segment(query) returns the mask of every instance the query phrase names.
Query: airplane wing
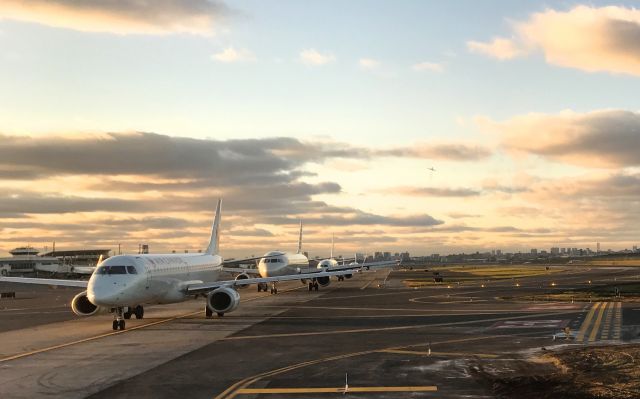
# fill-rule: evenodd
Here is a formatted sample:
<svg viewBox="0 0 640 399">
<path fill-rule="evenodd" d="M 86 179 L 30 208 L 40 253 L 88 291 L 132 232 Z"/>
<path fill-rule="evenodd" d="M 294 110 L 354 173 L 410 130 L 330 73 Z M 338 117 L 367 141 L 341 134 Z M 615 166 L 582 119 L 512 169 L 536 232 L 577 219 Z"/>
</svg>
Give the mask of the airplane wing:
<svg viewBox="0 0 640 399">
<path fill-rule="evenodd" d="M 255 261 L 255 260 L 259 260 L 268 258 L 272 258 L 280 256 L 283 256 L 280 254 L 273 254 L 275 255 L 261 256 L 248 258 L 224 260 L 221 265 L 232 264 L 237 264 Z"/>
<path fill-rule="evenodd" d="M 80 280 L 73 280 L 53 279 L 35 278 L 13 277 L 0 277 L 0 282 L 31 284 L 43 285 L 75 287 L 86 288 L 88 284 L 88 281 Z"/>
<path fill-rule="evenodd" d="M 223 271 L 227 272 L 236 273 L 243 273 L 250 274 L 259 275 L 259 271 L 256 269 L 243 268 L 239 267 L 238 268 L 228 267 L 224 267 L 223 265 Z"/>
<path fill-rule="evenodd" d="M 401 261 L 395 260 L 391 260 L 389 261 L 382 261 L 359 264 L 348 264 L 325 268 L 310 268 L 301 270 L 302 273 L 317 273 L 323 271 L 331 272 L 338 271 L 346 271 L 378 269 L 378 268 L 393 267 L 399 265 Z"/>
<path fill-rule="evenodd" d="M 344 271 L 331 271 L 333 272 L 322 271 L 315 273 L 309 273 L 293 274 L 280 276 L 261 278 L 253 278 L 238 280 L 231 280 L 217 281 L 209 283 L 199 283 L 190 285 L 186 288 L 187 294 L 194 294 L 205 293 L 224 286 L 241 286 L 262 283 L 308 279 L 323 277 L 351 274 L 360 271 L 354 270 L 348 270 Z"/>
<path fill-rule="evenodd" d="M 364 263 L 360 265 L 359 266 L 367 270 L 388 267 L 398 266 L 401 262 L 400 260 L 391 260 L 389 261 L 380 261 L 376 262 Z"/>
</svg>

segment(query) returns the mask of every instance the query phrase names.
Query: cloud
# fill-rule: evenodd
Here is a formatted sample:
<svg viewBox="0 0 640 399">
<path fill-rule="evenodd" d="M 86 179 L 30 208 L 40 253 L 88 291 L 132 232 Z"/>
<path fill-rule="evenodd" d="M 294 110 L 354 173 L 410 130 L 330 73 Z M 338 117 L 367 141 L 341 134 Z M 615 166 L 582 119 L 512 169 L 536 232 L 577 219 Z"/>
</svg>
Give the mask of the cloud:
<svg viewBox="0 0 640 399">
<path fill-rule="evenodd" d="M 0 19 L 4 18 L 36 23 L 54 27 L 90 32 L 102 32 L 120 34 L 161 34 L 184 33 L 200 35 L 211 35 L 215 25 L 221 18 L 229 13 L 227 7 L 220 2 L 212 0 L 165 0 L 143 1 L 110 0 L 90 1 L 62 0 L 3 0 L 0 4 Z"/>
<path fill-rule="evenodd" d="M 430 72 L 442 72 L 444 71 L 444 67 L 442 64 L 438 63 L 424 61 L 413 65 L 412 68 L 414 71 L 419 72 L 429 71 Z"/>
<path fill-rule="evenodd" d="M 559 161 L 587 167 L 615 167 L 640 166 L 640 113 L 620 110 L 599 110 L 585 113 L 566 111 L 556 114 L 529 114 L 515 117 L 502 122 L 494 122 L 485 118 L 476 119 L 480 126 L 498 133 L 502 139 L 502 145 L 510 151 L 537 155 Z"/>
<path fill-rule="evenodd" d="M 640 75 L 640 9 L 615 6 L 595 7 L 580 5 L 566 11 L 548 9 L 542 12 L 533 13 L 528 20 L 512 23 L 513 39 L 497 38 L 490 42 L 469 41 L 467 45 L 470 50 L 501 59 L 508 59 L 524 55 L 537 50 L 542 51 L 547 62 L 554 65 L 579 69 L 590 72 L 603 71 L 636 75 Z"/>
<path fill-rule="evenodd" d="M 336 58 L 332 53 L 322 53 L 312 48 L 310 49 L 306 49 L 300 52 L 299 56 L 300 62 L 306 65 L 315 66 L 320 66 L 328 64 L 335 62 Z"/>
<path fill-rule="evenodd" d="M 477 146 L 472 146 L 464 144 L 417 144 L 409 147 L 400 147 L 388 150 L 382 150 L 377 153 L 379 155 L 422 158 L 454 160 L 459 161 L 473 161 L 486 158 L 491 155 L 491 151 L 485 147 Z"/>
<path fill-rule="evenodd" d="M 361 68 L 370 70 L 375 69 L 377 69 L 380 65 L 380 61 L 374 59 L 368 58 L 361 58 L 358 63 Z"/>
<path fill-rule="evenodd" d="M 487 43 L 475 41 L 471 41 L 467 42 L 467 47 L 471 52 L 479 53 L 503 60 L 507 59 L 511 59 L 525 54 L 526 52 L 518 47 L 518 46 L 513 40 L 500 38 L 496 38 L 492 41 Z"/>
<path fill-rule="evenodd" d="M 81 137 L 59 136 L 43 136 L 37 137 L 0 135 L 0 177 L 10 179 L 15 172 L 15 179 L 84 174 L 102 176 L 113 180 L 118 175 L 143 175 L 173 179 L 167 182 L 156 179 L 152 181 L 127 180 L 113 181 L 135 191 L 134 185 L 148 189 L 196 189 L 203 181 L 213 185 L 263 183 L 268 184 L 287 183 L 301 177 L 305 173 L 298 169 L 307 162 L 323 162 L 331 158 L 358 159 L 366 160 L 375 157 L 405 157 L 439 159 L 458 161 L 478 160 L 488 157 L 491 153 L 487 148 L 460 144 L 421 144 L 382 150 L 364 147 L 358 147 L 336 142 L 307 142 L 285 137 L 235 140 L 208 140 L 169 136 L 154 133 L 138 132 L 134 133 L 113 133 L 86 135 Z"/>
<path fill-rule="evenodd" d="M 396 194 L 412 196 L 450 197 L 466 197 L 477 196 L 481 194 L 481 192 L 477 190 L 466 188 L 457 188 L 435 187 L 396 187 L 394 188 L 385 189 L 385 192 L 392 192 Z"/>
<path fill-rule="evenodd" d="M 212 59 L 213 59 L 219 62 L 227 63 L 250 62 L 255 61 L 255 57 L 249 50 L 243 49 L 236 50 L 233 46 L 226 48 L 220 52 L 216 53 L 212 55 Z"/>
<path fill-rule="evenodd" d="M 339 226 L 364 225 L 368 226 L 373 225 L 377 225 L 401 227 L 423 227 L 439 225 L 445 222 L 436 219 L 429 215 L 389 216 L 384 216 L 366 212 L 355 209 L 344 208 L 345 214 L 340 215 L 332 214 L 326 214 L 321 217 L 304 217 L 304 225 Z M 300 219 L 282 216 L 275 216 L 266 218 L 268 222 L 276 224 L 294 224 Z"/>
</svg>

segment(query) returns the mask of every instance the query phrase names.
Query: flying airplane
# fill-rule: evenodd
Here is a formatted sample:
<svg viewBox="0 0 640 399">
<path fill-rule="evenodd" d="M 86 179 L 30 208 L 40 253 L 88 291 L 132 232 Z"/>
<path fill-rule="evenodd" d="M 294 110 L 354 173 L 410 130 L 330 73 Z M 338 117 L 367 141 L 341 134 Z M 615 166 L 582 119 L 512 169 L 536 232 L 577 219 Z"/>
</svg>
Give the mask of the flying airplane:
<svg viewBox="0 0 640 399">
<path fill-rule="evenodd" d="M 352 271 L 341 271 L 290 275 L 262 278 L 251 278 L 231 280 L 219 280 L 219 276 L 223 269 L 223 259 L 219 253 L 219 230 L 221 215 L 221 199 L 217 205 L 209 245 L 204 253 L 182 254 L 153 254 L 119 255 L 108 258 L 100 263 L 88 281 L 9 277 L 1 277 L 0 282 L 9 282 L 87 288 L 72 299 L 71 304 L 72 311 L 79 316 L 91 316 L 104 309 L 114 312 L 113 330 L 125 330 L 125 320 L 133 315 L 140 320 L 144 315 L 144 305 L 178 303 L 201 295 L 206 297 L 205 314 L 207 318 L 212 317 L 214 312 L 221 316 L 236 309 L 240 302 L 240 296 L 236 288 L 244 285 L 303 279 L 325 278 L 352 273 Z"/>
<path fill-rule="evenodd" d="M 433 172 L 437 171 L 436 170 L 434 167 L 430 167 L 426 169 L 429 170 Z"/>
</svg>

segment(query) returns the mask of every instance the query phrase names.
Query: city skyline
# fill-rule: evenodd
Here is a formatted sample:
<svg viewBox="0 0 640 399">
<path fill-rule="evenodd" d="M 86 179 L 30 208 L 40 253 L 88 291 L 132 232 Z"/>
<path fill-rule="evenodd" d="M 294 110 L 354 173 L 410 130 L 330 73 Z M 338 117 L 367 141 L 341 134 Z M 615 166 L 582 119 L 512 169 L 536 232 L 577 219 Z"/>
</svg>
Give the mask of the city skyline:
<svg viewBox="0 0 640 399">
<path fill-rule="evenodd" d="M 340 253 L 383 251 L 442 254 L 497 249 L 513 252 L 545 247 L 589 247 L 598 242 L 615 250 L 634 247 L 640 232 L 640 113 L 636 94 L 640 88 L 640 55 L 634 39 L 640 31 L 640 13 L 631 2 L 508 2 L 331 1 L 318 3 L 241 1 L 163 1 L 152 6 L 127 1 L 84 4 L 65 0 L 25 2 L 10 0 L 0 4 L 0 187 L 0 254 L 27 244 L 41 248 L 55 241 L 60 248 L 107 247 L 133 252 L 143 242 L 156 251 L 202 248 L 218 197 L 223 198 L 222 249 L 227 257 L 295 247 L 299 220 L 304 220 L 305 249 L 314 254 L 328 254 L 333 233 Z"/>
</svg>

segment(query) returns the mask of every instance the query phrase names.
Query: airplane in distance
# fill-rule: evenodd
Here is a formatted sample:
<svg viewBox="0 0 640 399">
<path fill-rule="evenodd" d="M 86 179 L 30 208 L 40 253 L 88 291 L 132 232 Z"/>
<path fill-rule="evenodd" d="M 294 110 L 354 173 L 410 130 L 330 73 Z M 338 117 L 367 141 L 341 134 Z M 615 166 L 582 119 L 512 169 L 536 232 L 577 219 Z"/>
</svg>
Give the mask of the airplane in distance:
<svg viewBox="0 0 640 399">
<path fill-rule="evenodd" d="M 254 259 L 258 261 L 256 269 L 246 269 L 240 268 L 224 267 L 224 271 L 235 273 L 240 273 L 236 276 L 236 280 L 244 282 L 251 278 L 249 274 L 258 275 L 264 278 L 282 276 L 299 275 L 305 270 L 309 269 L 309 260 L 302 251 L 302 220 L 300 223 L 297 250 L 296 252 L 270 251 L 259 257 L 246 259 L 238 262 Z M 267 292 L 268 288 L 268 283 L 257 283 L 258 292 L 262 291 Z M 270 294 L 277 294 L 277 281 L 271 281 Z M 318 285 L 318 278 L 322 279 L 322 276 L 315 276 L 310 283 L 314 287 Z M 309 270 L 310 273 L 315 273 L 317 270 Z"/>
<path fill-rule="evenodd" d="M 323 277 L 337 276 L 352 272 L 341 271 L 277 276 L 264 278 L 250 278 L 238 280 L 218 280 L 223 270 L 223 259 L 219 253 L 219 230 L 221 215 L 221 200 L 218 201 L 209 244 L 205 252 L 189 254 L 154 254 L 116 255 L 101 262 L 88 281 L 13 277 L 1 277 L 0 282 L 9 282 L 87 288 L 72 299 L 71 304 L 72 311 L 79 316 L 91 316 L 102 310 L 108 310 L 114 314 L 113 330 L 125 330 L 125 320 L 133 315 L 140 320 L 144 315 L 144 305 L 178 303 L 201 295 L 206 297 L 205 314 L 207 318 L 212 317 L 215 312 L 219 317 L 236 309 L 240 302 L 240 296 L 236 288 L 244 285 Z"/>
<path fill-rule="evenodd" d="M 430 167 L 426 169 L 429 170 L 433 172 L 437 171 L 436 170 L 434 167 Z"/>
<path fill-rule="evenodd" d="M 336 276 L 339 282 L 352 277 L 352 273 L 348 273 L 349 270 L 359 271 L 363 269 L 379 268 L 396 266 L 400 262 L 393 260 L 358 264 L 355 256 L 352 263 L 346 264 L 346 259 L 341 266 L 333 256 L 333 238 L 330 258 L 319 261 L 316 268 L 309 267 L 309 260 L 302 252 L 302 221 L 300 225 L 297 253 L 277 251 L 270 251 L 261 257 L 252 259 L 259 259 L 257 269 L 227 268 L 223 270 L 234 273 L 239 273 L 236 277 L 236 281 L 247 281 L 251 274 L 258 275 L 264 278 L 295 275 L 301 280 L 303 284 L 308 284 L 309 291 L 318 291 L 320 287 L 326 287 L 330 285 L 331 281 L 330 277 L 322 273 L 333 272 L 346 272 Z M 277 294 L 277 281 L 272 281 L 270 294 Z M 267 283 L 258 283 L 258 291 L 267 291 Z M 312 278 L 306 278 L 301 275 L 312 275 Z"/>
</svg>

